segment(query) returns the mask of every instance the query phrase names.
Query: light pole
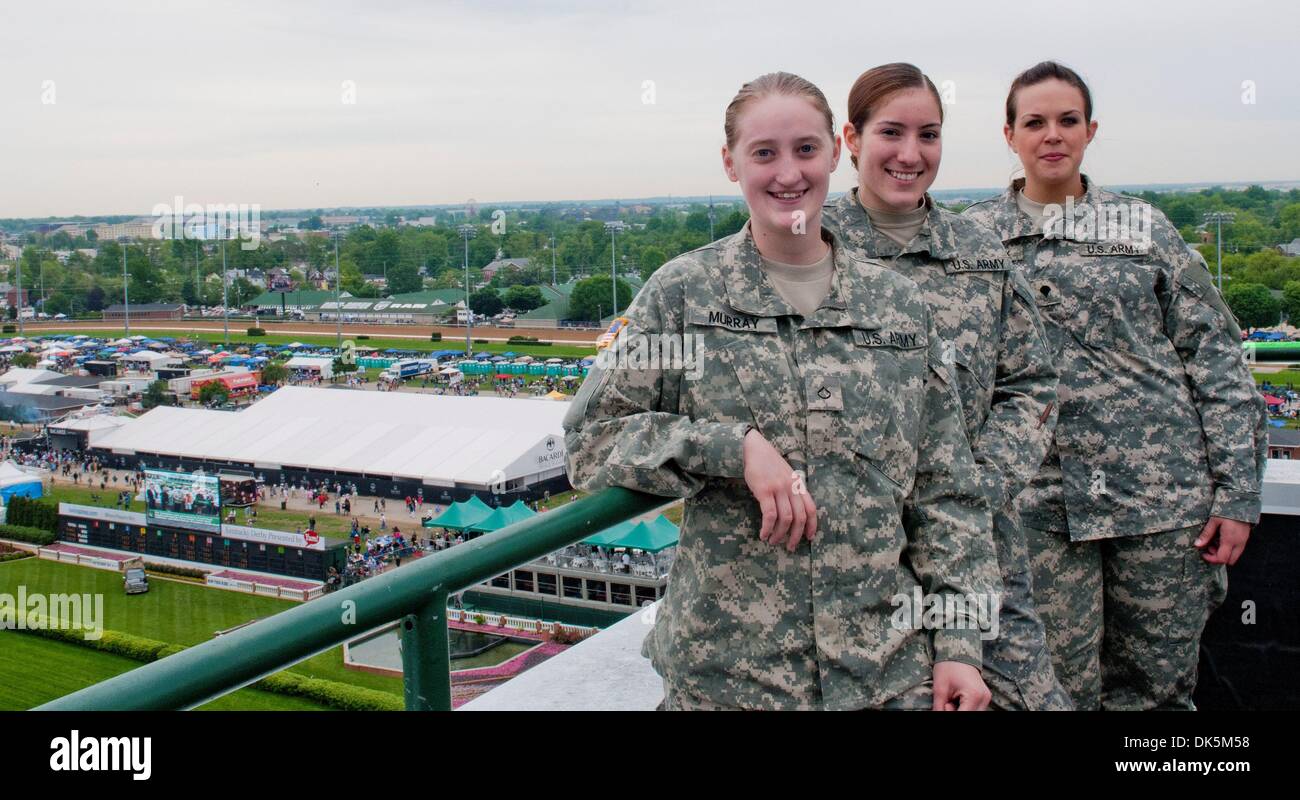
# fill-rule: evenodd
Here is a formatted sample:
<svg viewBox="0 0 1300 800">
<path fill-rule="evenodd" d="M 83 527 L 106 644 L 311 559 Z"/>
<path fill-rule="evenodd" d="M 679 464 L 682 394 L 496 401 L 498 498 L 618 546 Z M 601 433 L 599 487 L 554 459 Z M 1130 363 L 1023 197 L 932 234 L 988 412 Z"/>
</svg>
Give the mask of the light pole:
<svg viewBox="0 0 1300 800">
<path fill-rule="evenodd" d="M 124 309 L 125 331 L 125 338 L 130 338 L 129 297 L 129 277 L 127 269 L 127 249 L 129 245 L 129 241 L 125 237 L 121 237 L 118 241 L 121 246 L 123 258 L 123 287 Z"/>
<path fill-rule="evenodd" d="M 709 238 L 710 242 L 715 241 L 714 232 L 714 220 L 715 218 L 714 207 L 711 194 L 709 197 L 708 216 L 710 229 Z"/>
<path fill-rule="evenodd" d="M 23 321 L 23 303 L 22 274 L 21 270 L 22 262 L 22 255 L 20 251 L 19 257 L 16 259 L 17 271 L 17 288 L 15 293 L 16 299 L 18 327 L 20 336 L 25 336 Z"/>
<path fill-rule="evenodd" d="M 1217 225 L 1216 246 L 1217 255 L 1218 285 L 1218 289 L 1221 295 L 1223 290 L 1222 283 L 1222 223 L 1225 221 L 1232 223 L 1235 218 L 1235 212 L 1207 212 L 1203 215 L 1206 222 L 1212 222 Z"/>
<path fill-rule="evenodd" d="M 626 226 L 621 221 L 605 222 L 605 229 L 610 232 L 611 238 L 611 256 L 612 298 L 611 315 L 617 315 L 617 272 L 616 249 L 616 236 L 617 232 L 621 232 Z"/>
<path fill-rule="evenodd" d="M 557 282 L 556 257 L 557 259 L 556 248 L 556 240 L 553 232 L 550 238 L 552 257 L 552 286 L 556 286 Z"/>
<path fill-rule="evenodd" d="M 466 358 L 472 357 L 472 323 L 473 313 L 470 307 L 470 284 L 468 258 L 468 241 L 476 235 L 476 229 L 473 225 L 463 224 L 457 227 L 464 240 L 464 262 L 466 295 L 465 304 L 467 329 L 466 338 Z"/>
<path fill-rule="evenodd" d="M 335 287 L 336 337 L 336 349 L 340 358 L 342 355 L 341 344 L 342 340 L 341 335 L 341 319 L 342 315 L 341 300 L 341 274 L 338 243 L 338 231 L 333 234 L 336 272 Z"/>
<path fill-rule="evenodd" d="M 230 345 L 229 335 L 228 292 L 227 269 L 225 240 L 223 237 L 221 246 L 222 254 L 222 277 L 223 299 L 223 319 L 225 339 L 225 347 L 228 352 Z"/>
<path fill-rule="evenodd" d="M 195 296 L 199 311 L 199 317 L 202 318 L 203 314 L 203 282 L 201 276 L 200 256 L 199 255 L 201 245 L 196 240 L 195 245 Z"/>
</svg>

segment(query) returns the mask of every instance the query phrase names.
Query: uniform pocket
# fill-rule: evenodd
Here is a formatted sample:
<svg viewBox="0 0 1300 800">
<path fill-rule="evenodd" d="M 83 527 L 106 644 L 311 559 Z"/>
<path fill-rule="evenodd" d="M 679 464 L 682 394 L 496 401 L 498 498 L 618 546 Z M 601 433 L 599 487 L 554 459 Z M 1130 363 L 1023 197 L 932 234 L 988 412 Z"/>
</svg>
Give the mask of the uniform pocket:
<svg viewBox="0 0 1300 800">
<path fill-rule="evenodd" d="M 853 330 L 861 367 L 845 379 L 844 401 L 845 407 L 842 422 L 844 441 L 862 477 L 877 481 L 883 478 L 887 483 L 878 484 L 881 490 L 905 496 L 911 491 L 917 463 L 916 443 L 919 439 L 920 412 L 923 405 L 927 350 L 924 337 L 906 338 L 907 347 L 880 346 L 881 336 L 878 332 Z"/>
</svg>

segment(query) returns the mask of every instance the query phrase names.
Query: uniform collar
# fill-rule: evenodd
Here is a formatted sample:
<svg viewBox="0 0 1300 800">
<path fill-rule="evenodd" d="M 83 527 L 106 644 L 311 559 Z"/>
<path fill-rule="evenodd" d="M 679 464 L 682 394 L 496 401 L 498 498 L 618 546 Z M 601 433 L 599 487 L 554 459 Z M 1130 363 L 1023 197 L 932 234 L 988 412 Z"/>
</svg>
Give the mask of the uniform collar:
<svg viewBox="0 0 1300 800">
<path fill-rule="evenodd" d="M 1004 242 L 1033 235 L 1041 235 L 1041 231 L 1035 231 L 1035 220 L 1021 210 L 1017 201 L 1017 195 L 1025 186 L 1025 178 L 1017 178 L 994 203 L 993 214 L 994 224 L 1000 236 Z M 1087 204 L 1095 209 L 1103 201 L 1101 188 L 1089 180 L 1086 174 L 1080 175 L 1085 192 L 1076 205 Z"/>
<path fill-rule="evenodd" d="M 819 309 L 806 319 L 802 327 L 857 327 L 867 329 L 879 328 L 878 318 L 870 311 L 879 300 L 873 293 L 870 283 L 871 270 L 863 267 L 879 268 L 878 264 L 854 257 L 832 230 L 822 225 L 822 238 L 832 246 L 834 265 L 830 291 Z M 739 232 L 719 242 L 719 260 L 728 306 L 737 311 L 759 317 L 794 316 L 799 313 L 780 296 L 762 268 L 762 259 L 752 235 L 750 221 Z"/>
<path fill-rule="evenodd" d="M 957 257 L 956 235 L 943 210 L 936 205 L 928 193 L 923 197 L 928 213 L 924 224 L 905 249 L 872 225 L 869 215 L 861 204 L 858 193 L 859 189 L 855 186 L 831 203 L 824 206 L 824 216 L 838 228 L 838 232 L 853 246 L 860 248 L 870 258 L 893 258 L 903 254 L 924 253 L 935 259 L 950 259 Z"/>
</svg>

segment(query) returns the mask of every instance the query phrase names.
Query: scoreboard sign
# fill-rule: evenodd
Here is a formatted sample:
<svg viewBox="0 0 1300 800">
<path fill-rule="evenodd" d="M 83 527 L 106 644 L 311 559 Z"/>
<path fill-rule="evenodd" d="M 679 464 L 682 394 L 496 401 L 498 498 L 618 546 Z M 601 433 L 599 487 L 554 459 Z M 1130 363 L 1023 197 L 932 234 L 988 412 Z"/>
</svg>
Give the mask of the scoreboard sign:
<svg viewBox="0 0 1300 800">
<path fill-rule="evenodd" d="M 159 470 L 145 470 L 145 485 L 146 516 L 151 523 L 167 523 L 205 530 L 220 531 L 221 521 L 220 483 L 218 476 L 195 473 L 181 473 Z"/>
</svg>

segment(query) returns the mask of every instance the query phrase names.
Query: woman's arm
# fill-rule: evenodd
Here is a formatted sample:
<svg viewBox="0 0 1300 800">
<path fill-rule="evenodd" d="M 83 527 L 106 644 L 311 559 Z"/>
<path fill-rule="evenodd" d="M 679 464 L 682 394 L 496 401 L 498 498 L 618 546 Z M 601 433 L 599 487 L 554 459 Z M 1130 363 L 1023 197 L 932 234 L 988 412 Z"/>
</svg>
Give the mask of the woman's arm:
<svg viewBox="0 0 1300 800">
<path fill-rule="evenodd" d="M 927 595 L 952 595 L 955 616 L 945 619 L 945 627 L 933 632 L 935 661 L 956 661 L 978 668 L 982 665 L 981 623 L 987 626 L 991 620 L 979 616 L 997 613 L 999 606 L 1000 575 L 992 540 L 990 507 L 981 487 L 965 430 L 962 409 L 950 367 L 943 362 L 940 340 L 927 314 L 930 346 L 915 481 L 904 507 L 904 525 L 908 538 L 907 555 Z"/>
<path fill-rule="evenodd" d="M 1056 391 L 1058 376 L 1031 290 L 1023 276 L 1013 268 L 1005 282 L 1001 326 L 1002 332 L 990 413 L 972 445 L 975 461 L 981 467 L 982 477 L 994 512 L 1002 508 L 1022 490 L 1037 473 L 1050 446 L 1057 418 Z"/>
<path fill-rule="evenodd" d="M 744 473 L 743 441 L 752 424 L 697 421 L 679 413 L 679 390 L 684 370 L 641 364 L 618 365 L 621 353 L 640 337 L 665 334 L 682 335 L 682 300 L 680 287 L 656 273 L 645 285 L 625 313 L 630 322 L 606 350 L 585 381 L 564 420 L 569 478 L 575 487 L 589 491 L 614 485 L 671 497 L 688 497 L 699 491 L 707 477 L 742 478 Z M 716 380 L 719 391 L 739 391 L 733 375 L 698 375 L 705 386 Z"/>
<path fill-rule="evenodd" d="M 1171 272 L 1166 297 L 1160 298 L 1165 309 L 1164 327 L 1181 360 L 1201 422 L 1214 489 L 1211 516 L 1253 524 L 1259 520 L 1261 477 L 1259 454 L 1266 410 L 1243 358 L 1240 331 L 1213 284 L 1203 258 L 1179 241 L 1170 247 Z"/>
</svg>

